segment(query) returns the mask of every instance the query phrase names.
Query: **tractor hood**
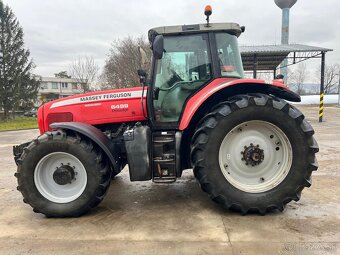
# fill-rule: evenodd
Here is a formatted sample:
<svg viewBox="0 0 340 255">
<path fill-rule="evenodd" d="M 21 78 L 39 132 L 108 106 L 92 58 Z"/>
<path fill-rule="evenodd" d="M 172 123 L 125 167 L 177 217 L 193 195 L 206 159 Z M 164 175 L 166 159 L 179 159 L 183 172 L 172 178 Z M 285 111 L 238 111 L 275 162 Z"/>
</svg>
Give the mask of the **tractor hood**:
<svg viewBox="0 0 340 255">
<path fill-rule="evenodd" d="M 135 88 L 130 88 L 102 91 L 76 95 L 49 102 L 40 107 L 38 111 L 38 120 L 40 132 L 43 133 L 50 129 L 49 125 L 56 122 L 71 122 L 69 121 L 87 123 L 93 125 L 97 125 L 110 123 L 142 121 L 146 119 L 146 110 L 144 114 L 141 100 L 143 92 L 141 87 L 137 87 Z M 146 109 L 145 103 L 146 93 L 146 89 L 144 92 L 143 99 L 144 109 Z"/>
</svg>

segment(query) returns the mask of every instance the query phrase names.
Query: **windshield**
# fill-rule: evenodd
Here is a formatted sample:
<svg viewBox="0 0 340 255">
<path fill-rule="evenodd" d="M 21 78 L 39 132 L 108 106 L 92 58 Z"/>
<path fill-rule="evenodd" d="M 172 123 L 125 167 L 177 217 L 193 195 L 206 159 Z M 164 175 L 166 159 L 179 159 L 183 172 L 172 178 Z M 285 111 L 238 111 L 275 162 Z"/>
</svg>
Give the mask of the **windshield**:
<svg viewBox="0 0 340 255">
<path fill-rule="evenodd" d="M 211 78 L 211 63 L 208 48 L 208 34 L 200 34 L 198 35 L 194 35 L 168 36 L 164 37 L 164 53 L 162 59 L 156 60 L 156 71 L 155 88 L 156 94 L 154 102 L 154 107 L 156 120 L 163 122 L 177 122 L 181 113 L 184 104 L 189 95 L 191 95 L 196 91 Z"/>
<path fill-rule="evenodd" d="M 220 64 L 221 74 L 222 77 L 231 77 L 242 78 L 244 77 L 243 68 L 241 57 L 236 36 L 226 33 L 216 33 L 216 42 Z"/>
</svg>

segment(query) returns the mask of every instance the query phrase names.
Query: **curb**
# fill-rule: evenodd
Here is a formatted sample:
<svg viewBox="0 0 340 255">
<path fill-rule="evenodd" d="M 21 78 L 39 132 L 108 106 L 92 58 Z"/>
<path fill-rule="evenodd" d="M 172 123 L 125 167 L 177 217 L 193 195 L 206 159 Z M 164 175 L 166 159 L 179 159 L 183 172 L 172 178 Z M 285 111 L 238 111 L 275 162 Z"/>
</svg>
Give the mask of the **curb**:
<svg viewBox="0 0 340 255">
<path fill-rule="evenodd" d="M 0 130 L 0 133 L 5 132 L 13 132 L 18 131 L 33 130 L 38 130 L 38 128 L 25 128 L 27 129 L 22 129 L 8 130 Z"/>
</svg>

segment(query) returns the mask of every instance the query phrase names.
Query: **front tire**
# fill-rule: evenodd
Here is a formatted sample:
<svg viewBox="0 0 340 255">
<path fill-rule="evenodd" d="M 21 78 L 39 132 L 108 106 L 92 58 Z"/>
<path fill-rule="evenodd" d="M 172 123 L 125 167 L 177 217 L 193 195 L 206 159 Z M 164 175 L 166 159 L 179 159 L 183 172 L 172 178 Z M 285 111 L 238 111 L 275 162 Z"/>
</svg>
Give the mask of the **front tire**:
<svg viewBox="0 0 340 255">
<path fill-rule="evenodd" d="M 283 100 L 275 97 L 262 94 L 254 94 L 252 95 L 241 95 L 233 97 L 217 106 L 212 112 L 206 115 L 200 123 L 193 137 L 191 155 L 195 176 L 198 180 L 203 190 L 209 194 L 212 199 L 226 208 L 240 211 L 244 214 L 253 211 L 263 214 L 274 209 L 284 210 L 284 205 L 293 200 L 298 201 L 304 187 L 311 187 L 311 172 L 318 169 L 315 154 L 318 150 L 318 146 L 313 136 L 314 132 L 310 124 L 305 120 L 303 115 L 300 111 Z"/>
<path fill-rule="evenodd" d="M 27 146 L 18 162 L 18 169 L 15 175 L 18 180 L 18 185 L 17 189 L 23 194 L 24 202 L 32 206 L 34 212 L 44 214 L 49 217 L 77 217 L 87 212 L 98 205 L 102 201 L 109 186 L 111 178 L 111 170 L 107 161 L 100 149 L 95 146 L 90 140 L 77 134 L 68 134 L 63 131 L 56 131 L 52 132 L 48 132 L 39 137 Z"/>
</svg>

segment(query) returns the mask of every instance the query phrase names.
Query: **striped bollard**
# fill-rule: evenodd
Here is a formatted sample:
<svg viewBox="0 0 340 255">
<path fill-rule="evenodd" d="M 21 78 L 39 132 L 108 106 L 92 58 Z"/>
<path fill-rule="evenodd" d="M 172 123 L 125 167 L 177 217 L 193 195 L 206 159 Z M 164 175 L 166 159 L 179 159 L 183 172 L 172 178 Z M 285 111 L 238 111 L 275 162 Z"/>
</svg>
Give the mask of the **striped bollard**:
<svg viewBox="0 0 340 255">
<path fill-rule="evenodd" d="M 324 101 L 324 93 L 322 93 L 320 94 L 320 98 L 319 113 L 319 122 L 322 122 L 323 116 L 324 114 L 323 113 L 324 105 L 323 107 Z"/>
</svg>

